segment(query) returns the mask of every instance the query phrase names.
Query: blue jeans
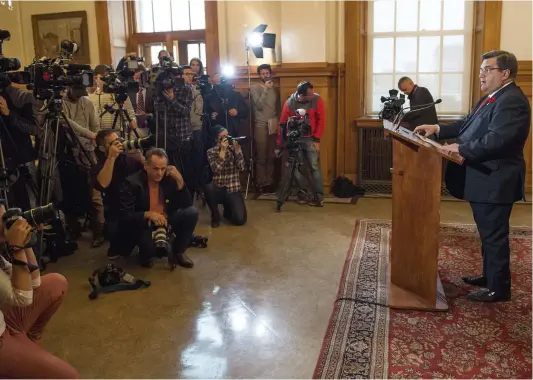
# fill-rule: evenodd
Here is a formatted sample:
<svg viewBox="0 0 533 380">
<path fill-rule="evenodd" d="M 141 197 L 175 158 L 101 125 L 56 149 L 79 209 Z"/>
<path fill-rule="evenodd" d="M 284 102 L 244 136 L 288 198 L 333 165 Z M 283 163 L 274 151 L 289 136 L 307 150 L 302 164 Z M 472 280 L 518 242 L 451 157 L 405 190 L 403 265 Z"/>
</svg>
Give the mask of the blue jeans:
<svg viewBox="0 0 533 380">
<path fill-rule="evenodd" d="M 314 146 L 312 139 L 304 139 L 300 140 L 300 148 L 299 157 L 301 163 L 306 163 L 309 169 L 311 176 L 311 183 L 313 188 L 311 193 L 315 192 L 319 201 L 323 201 L 324 197 L 324 192 L 319 160 L 319 153 Z M 304 185 L 306 181 L 299 169 L 295 171 L 295 179 L 300 188 L 305 189 Z M 305 190 L 309 192 L 309 188 Z"/>
</svg>

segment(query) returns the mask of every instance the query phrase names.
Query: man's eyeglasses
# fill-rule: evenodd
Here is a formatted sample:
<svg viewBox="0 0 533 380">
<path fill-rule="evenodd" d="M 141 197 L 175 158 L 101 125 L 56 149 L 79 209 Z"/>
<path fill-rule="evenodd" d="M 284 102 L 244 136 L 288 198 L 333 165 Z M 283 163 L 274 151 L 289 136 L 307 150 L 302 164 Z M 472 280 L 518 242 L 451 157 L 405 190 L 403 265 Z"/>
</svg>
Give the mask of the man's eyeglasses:
<svg viewBox="0 0 533 380">
<path fill-rule="evenodd" d="M 486 74 L 492 71 L 493 70 L 498 70 L 500 71 L 505 70 L 498 67 L 492 67 L 489 66 L 485 67 L 480 67 L 480 73 L 484 73 Z"/>
</svg>

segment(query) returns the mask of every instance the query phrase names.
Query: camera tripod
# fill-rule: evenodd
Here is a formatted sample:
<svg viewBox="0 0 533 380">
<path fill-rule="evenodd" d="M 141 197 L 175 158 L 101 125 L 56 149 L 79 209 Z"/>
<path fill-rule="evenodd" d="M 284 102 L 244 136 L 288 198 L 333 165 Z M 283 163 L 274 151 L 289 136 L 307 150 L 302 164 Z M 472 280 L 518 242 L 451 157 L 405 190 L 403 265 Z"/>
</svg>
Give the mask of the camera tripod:
<svg viewBox="0 0 533 380">
<path fill-rule="evenodd" d="M 115 94 L 115 102 L 112 104 L 108 104 L 104 105 L 104 110 L 99 116 L 100 121 L 104 115 L 108 113 L 114 115 L 113 123 L 112 124 L 111 129 L 120 131 L 124 139 L 130 140 L 132 129 L 128 127 L 132 120 L 128 112 L 124 107 L 124 103 L 127 99 L 127 94 Z M 133 134 L 134 132 L 136 138 L 140 137 L 135 129 L 133 129 Z M 119 128 L 117 129 L 117 124 L 119 124 Z M 118 108 L 114 108 L 117 104 Z"/>
<path fill-rule="evenodd" d="M 291 194 L 292 186 L 293 182 L 295 182 L 297 187 L 297 195 L 301 194 L 310 199 L 309 193 L 301 187 L 301 185 L 295 175 L 295 171 L 298 170 L 303 177 L 305 177 L 314 198 L 319 198 L 313 184 L 308 175 L 301 172 L 300 167 L 305 164 L 302 161 L 302 150 L 300 141 L 294 141 L 288 148 L 288 158 L 282 172 L 282 178 L 277 191 L 277 204 L 276 211 L 281 212 L 284 204 Z M 305 160 L 309 161 L 306 157 Z"/>
<path fill-rule="evenodd" d="M 41 168 L 40 172 L 41 176 L 41 181 L 38 200 L 40 205 L 45 205 L 52 202 L 58 164 L 57 160 L 59 136 L 61 128 L 62 118 L 66 126 L 65 130 L 67 134 L 73 142 L 80 150 L 80 156 L 83 155 L 89 168 L 96 164 L 94 157 L 90 155 L 88 151 L 84 149 L 78 137 L 72 128 L 65 113 L 62 108 L 63 103 L 60 88 L 55 88 L 53 95 L 45 103 L 41 110 L 46 112 L 45 117 L 44 130 L 40 144 L 39 164 Z M 42 250 L 44 235 L 47 235 L 47 249 L 51 262 L 57 261 L 59 254 L 64 255 L 69 255 L 77 248 L 77 244 L 68 242 L 62 220 L 58 218 L 51 223 L 53 231 L 51 234 L 41 233 L 39 240 L 40 253 Z M 81 156 L 78 162 L 83 163 Z"/>
</svg>

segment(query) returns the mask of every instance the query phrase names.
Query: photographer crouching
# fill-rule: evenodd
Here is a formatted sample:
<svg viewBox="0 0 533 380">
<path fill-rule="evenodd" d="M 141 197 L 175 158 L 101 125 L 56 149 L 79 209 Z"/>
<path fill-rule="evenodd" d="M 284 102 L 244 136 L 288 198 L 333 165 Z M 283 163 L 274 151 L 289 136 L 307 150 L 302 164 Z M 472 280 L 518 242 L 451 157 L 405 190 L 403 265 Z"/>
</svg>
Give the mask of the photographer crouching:
<svg viewBox="0 0 533 380">
<path fill-rule="evenodd" d="M 126 256 L 130 254 L 131 250 L 126 252 L 121 245 L 124 238 L 120 235 L 127 235 L 128 231 L 121 230 L 119 225 L 120 213 L 120 189 L 126 177 L 143 169 L 142 157 L 138 154 L 132 154 L 125 152 L 123 140 L 118 136 L 117 131 L 110 129 L 105 129 L 98 132 L 96 137 L 96 141 L 98 157 L 98 163 L 92 168 L 92 182 L 95 189 L 102 192 L 106 211 L 105 214 L 110 244 L 107 255 L 110 260 L 118 259 L 121 255 Z"/>
<path fill-rule="evenodd" d="M 208 160 L 212 171 L 212 183 L 205 186 L 205 192 L 206 200 L 212 212 L 212 218 L 211 225 L 214 229 L 220 225 L 220 216 L 218 208 L 218 204 L 223 204 L 224 209 L 223 216 L 230 221 L 233 225 L 241 226 L 245 224 L 247 220 L 247 212 L 246 207 L 241 189 L 239 173 L 245 170 L 245 164 L 241 146 L 236 139 L 229 136 L 227 129 L 219 125 L 213 127 L 218 138 L 217 145 L 207 151 Z"/>
<path fill-rule="evenodd" d="M 152 267 L 152 255 L 163 256 L 167 255 L 170 268 L 174 269 L 177 264 L 188 269 L 194 266 L 193 262 L 185 253 L 191 241 L 198 219 L 198 211 L 192 204 L 192 200 L 183 178 L 175 166 L 168 165 L 169 160 L 165 150 L 158 148 L 153 148 L 146 153 L 144 169 L 126 178 L 121 190 L 120 200 L 121 212 L 120 225 L 127 233 L 121 247 L 126 251 L 130 251 L 135 245 L 139 245 L 139 253 L 142 266 Z"/>
<path fill-rule="evenodd" d="M 30 240 L 32 234 L 31 227 L 26 220 L 19 216 L 7 219 L 5 205 L 0 200 L 0 342 L 0 378 L 63 378 L 70 379 L 79 377 L 77 371 L 69 364 L 43 349 L 40 345 L 43 329 L 61 305 L 68 286 L 66 279 L 62 275 L 54 273 L 41 276 L 35 255 L 32 248 L 24 248 Z"/>
</svg>

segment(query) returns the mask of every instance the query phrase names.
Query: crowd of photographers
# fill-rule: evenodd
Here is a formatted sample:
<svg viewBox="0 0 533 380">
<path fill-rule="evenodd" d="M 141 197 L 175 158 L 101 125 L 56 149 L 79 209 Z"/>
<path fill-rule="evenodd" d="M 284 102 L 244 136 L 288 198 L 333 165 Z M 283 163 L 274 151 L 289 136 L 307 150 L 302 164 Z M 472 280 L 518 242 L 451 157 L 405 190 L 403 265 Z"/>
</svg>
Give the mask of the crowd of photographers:
<svg viewBox="0 0 533 380">
<path fill-rule="evenodd" d="M 247 211 L 241 187 L 241 173 L 247 169 L 239 134 L 241 120 L 249 118 L 249 109 L 242 96 L 218 74 L 206 77 L 202 61 L 194 57 L 187 66 L 178 66 L 166 50 L 159 53 L 159 62 L 148 68 L 133 52 L 122 59 L 115 70 L 111 66 L 99 65 L 90 73 L 85 65 L 71 65 L 61 73 L 57 67 L 67 68 L 60 59 L 36 61 L 30 68 L 33 94 L 11 82 L 13 65 L 0 74 L 0 311 L 0 363 L 14 362 L 15 351 L 25 349 L 32 352 L 38 350 L 31 343 L 38 341 L 43 327 L 60 305 L 66 289 L 66 280 L 59 275 L 38 276 L 43 255 L 53 261 L 76 250 L 83 228 L 79 220 L 87 220 L 93 236 L 92 248 L 100 247 L 109 239 L 108 256 L 111 260 L 131 255 L 137 246 L 141 266 L 152 267 L 154 257 L 166 257 L 171 270 L 178 266 L 190 269 L 194 264 L 185 252 L 189 247 L 206 246 L 208 239 L 194 234 L 199 217 L 193 200 L 201 199 L 211 212 L 211 226 L 216 229 L 222 223 L 219 205 L 223 205 L 222 217 L 233 225 L 242 226 L 247 222 Z M 257 70 L 262 82 L 251 89 L 251 99 L 254 112 L 254 142 L 257 149 L 257 188 L 261 194 L 274 193 L 274 160 L 287 136 L 292 150 L 298 138 L 298 152 L 307 160 L 311 175 L 312 197 L 298 202 L 323 206 L 323 191 L 318 159 L 320 137 L 324 128 L 324 105 L 310 83 L 304 81 L 279 112 L 279 94 L 274 90 L 270 65 L 261 65 Z M 11 377 L 77 377 L 76 370 L 48 353 L 38 359 L 36 351 L 31 366 L 1 366 L 0 375 Z M 38 294 L 41 300 L 23 313 L 18 310 Z M 12 339 L 22 334 L 24 339 Z"/>
</svg>

